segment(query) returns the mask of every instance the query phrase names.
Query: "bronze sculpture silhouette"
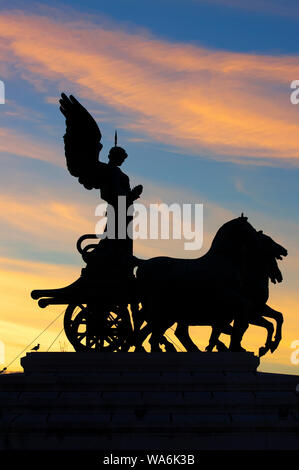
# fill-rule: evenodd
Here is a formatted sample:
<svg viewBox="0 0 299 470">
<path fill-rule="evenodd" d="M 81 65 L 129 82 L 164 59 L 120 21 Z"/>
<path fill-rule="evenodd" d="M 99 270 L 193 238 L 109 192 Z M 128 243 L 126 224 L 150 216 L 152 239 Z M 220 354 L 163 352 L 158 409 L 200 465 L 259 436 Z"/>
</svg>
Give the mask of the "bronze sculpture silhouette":
<svg viewBox="0 0 299 470">
<path fill-rule="evenodd" d="M 188 325 L 212 325 L 212 332 L 207 350 L 225 350 L 226 346 L 219 340 L 221 332 L 231 335 L 229 350 L 242 351 L 241 340 L 250 323 L 267 329 L 268 334 L 265 346 L 260 348 L 260 355 L 276 349 L 281 338 L 282 314 L 267 306 L 269 281 L 281 283 L 282 277 L 276 261 L 287 255 L 287 251 L 261 232 L 257 232 L 243 215 L 224 224 L 217 232 L 208 253 L 200 258 L 186 260 L 162 257 L 141 260 L 133 256 L 132 234 L 128 229 L 133 215 L 128 215 L 127 210 L 142 193 L 142 185 L 131 189 L 129 179 L 119 168 L 127 156 L 126 150 L 117 146 L 117 134 L 115 134 L 115 145 L 110 150 L 107 163 L 99 162 L 99 154 L 102 149 L 100 129 L 91 115 L 72 95 L 68 97 L 63 93 L 60 100 L 60 109 L 66 119 L 66 131 L 64 139 L 66 161 L 69 172 L 87 189 L 100 189 L 102 198 L 114 209 L 116 232 L 111 238 L 108 231 L 109 215 L 104 233 L 106 237 L 98 243 L 91 243 L 83 248 L 83 241 L 98 238 L 95 234 L 80 236 L 77 247 L 86 265 L 77 281 L 64 288 L 33 291 L 32 298 L 38 299 L 41 307 L 53 304 L 67 304 L 64 320 L 65 333 L 76 351 L 127 351 L 132 347 L 137 351 L 143 350 L 143 341 L 150 335 L 151 351 L 161 351 L 159 344 L 164 344 L 168 351 L 176 349 L 166 340 L 164 333 L 173 323 L 179 322 L 175 333 L 188 351 L 199 350 L 188 334 Z M 125 236 L 119 232 L 118 215 L 119 197 L 125 197 Z M 273 325 L 263 317 L 269 317 L 277 321 L 276 336 L 273 341 Z M 131 321 L 128 306 L 131 305 L 132 317 Z M 137 267 L 136 278 L 132 272 Z M 145 320 L 146 326 L 141 328 Z"/>
<path fill-rule="evenodd" d="M 128 156 L 122 147 L 117 146 L 117 133 L 115 133 L 115 146 L 110 149 L 107 163 L 99 161 L 99 155 L 102 148 L 100 130 L 96 122 L 90 114 L 71 94 L 69 98 L 62 92 L 60 103 L 60 109 L 66 120 L 66 132 L 64 136 L 65 155 L 68 169 L 71 175 L 77 177 L 80 183 L 87 189 L 100 189 L 101 197 L 114 209 L 115 219 L 115 231 L 114 238 L 110 240 L 109 235 L 97 246 L 89 258 L 84 275 L 93 278 L 97 275 L 101 254 L 110 261 L 106 263 L 105 274 L 107 278 L 107 270 L 114 264 L 119 265 L 121 259 L 124 264 L 128 264 L 133 253 L 132 237 L 128 230 L 133 216 L 127 215 L 127 210 L 142 193 L 143 187 L 139 185 L 131 189 L 128 176 L 119 168 Z M 125 239 L 121 238 L 119 227 L 119 196 L 125 197 L 126 210 Z M 109 222 L 107 220 L 106 231 Z M 109 250 L 109 256 L 105 256 Z"/>
<path fill-rule="evenodd" d="M 163 333 L 174 323 L 179 322 L 174 333 L 188 351 L 199 350 L 188 334 L 188 325 L 209 325 L 213 327 L 209 344 L 205 350 L 212 351 L 216 345 L 218 350 L 226 350 L 225 345 L 218 339 L 221 332 L 231 335 L 230 350 L 242 350 L 241 339 L 249 323 L 266 328 L 268 333 L 265 346 L 260 348 L 259 355 L 264 355 L 267 351 L 276 349 L 281 339 L 282 314 L 269 307 L 266 303 L 269 296 L 269 280 L 274 283 L 282 281 L 282 276 L 276 261 L 287 255 L 287 250 L 262 233 L 254 230 L 244 216 L 227 223 L 217 232 L 209 252 L 201 258 L 185 260 L 161 257 L 138 261 L 137 279 L 141 281 L 143 288 L 142 303 L 145 316 L 148 322 L 147 328 L 140 335 L 140 342 L 151 330 L 153 348 L 158 351 L 158 343 L 164 342 L 166 349 L 174 349 L 163 337 Z M 277 322 L 275 339 L 271 340 L 274 330 L 272 323 L 263 318 L 268 316 Z M 163 288 L 160 292 L 153 288 L 153 284 L 163 280 Z M 242 232 L 246 228 L 251 239 L 244 243 Z M 174 292 L 171 297 L 164 294 L 170 291 Z M 227 236 L 223 236 L 223 231 L 227 231 Z M 230 325 L 234 319 L 235 326 Z"/>
</svg>

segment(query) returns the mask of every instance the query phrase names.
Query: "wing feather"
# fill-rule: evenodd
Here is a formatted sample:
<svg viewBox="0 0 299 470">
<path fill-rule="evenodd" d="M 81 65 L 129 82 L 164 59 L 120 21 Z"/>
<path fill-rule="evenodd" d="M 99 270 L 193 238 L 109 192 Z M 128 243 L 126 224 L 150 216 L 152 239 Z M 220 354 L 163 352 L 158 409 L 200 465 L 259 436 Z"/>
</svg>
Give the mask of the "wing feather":
<svg viewBox="0 0 299 470">
<path fill-rule="evenodd" d="M 99 186 L 99 171 L 102 166 L 107 166 L 99 161 L 99 153 L 102 148 L 101 139 L 101 133 L 97 123 L 91 115 L 73 95 L 68 96 L 62 92 L 60 101 L 60 110 L 65 117 L 66 121 L 66 132 L 64 136 L 64 144 L 67 167 L 71 175 L 78 178 L 80 183 L 84 185 L 88 190 Z"/>
</svg>

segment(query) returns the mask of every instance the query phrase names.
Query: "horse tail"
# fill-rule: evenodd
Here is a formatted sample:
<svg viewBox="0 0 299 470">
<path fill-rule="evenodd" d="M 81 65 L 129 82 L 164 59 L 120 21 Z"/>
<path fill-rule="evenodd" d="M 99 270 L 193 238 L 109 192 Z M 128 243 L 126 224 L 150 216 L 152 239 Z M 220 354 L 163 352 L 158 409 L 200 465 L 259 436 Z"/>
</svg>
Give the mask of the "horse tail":
<svg viewBox="0 0 299 470">
<path fill-rule="evenodd" d="M 132 265 L 135 278 L 137 278 L 137 272 L 144 264 L 146 260 L 135 257 L 137 256 L 132 255 Z M 140 274 L 140 271 L 139 272 Z"/>
</svg>

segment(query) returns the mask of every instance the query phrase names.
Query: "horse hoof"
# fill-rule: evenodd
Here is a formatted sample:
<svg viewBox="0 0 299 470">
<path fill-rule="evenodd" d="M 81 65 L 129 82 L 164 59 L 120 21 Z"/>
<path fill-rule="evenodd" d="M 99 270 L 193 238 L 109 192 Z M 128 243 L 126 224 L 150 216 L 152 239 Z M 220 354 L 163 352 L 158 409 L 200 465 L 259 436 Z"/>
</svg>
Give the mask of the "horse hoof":
<svg viewBox="0 0 299 470">
<path fill-rule="evenodd" d="M 261 357 L 265 355 L 269 350 L 269 348 L 267 347 L 260 347 L 259 350 L 259 357 Z"/>
<path fill-rule="evenodd" d="M 276 344 L 272 344 L 270 347 L 270 350 L 272 354 L 277 348 L 277 345 Z"/>
<path fill-rule="evenodd" d="M 228 351 L 228 349 L 224 343 L 220 342 L 219 342 L 216 347 L 217 351 L 219 352 L 223 352 Z"/>
<path fill-rule="evenodd" d="M 166 346 L 165 347 L 165 352 L 177 352 L 176 348 L 174 346 L 170 346 L 168 345 Z"/>
<path fill-rule="evenodd" d="M 153 353 L 163 353 L 164 351 L 160 348 L 151 348 L 150 352 Z"/>
</svg>

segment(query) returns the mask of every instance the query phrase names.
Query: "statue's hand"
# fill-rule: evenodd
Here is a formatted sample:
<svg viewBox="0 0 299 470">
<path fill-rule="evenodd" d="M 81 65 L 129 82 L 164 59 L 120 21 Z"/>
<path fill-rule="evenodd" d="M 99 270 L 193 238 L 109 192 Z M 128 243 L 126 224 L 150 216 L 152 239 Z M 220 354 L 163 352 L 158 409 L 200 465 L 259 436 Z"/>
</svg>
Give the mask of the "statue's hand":
<svg viewBox="0 0 299 470">
<path fill-rule="evenodd" d="M 143 186 L 142 185 L 138 185 L 134 187 L 131 191 L 131 195 L 133 199 L 134 200 L 140 197 L 141 194 L 143 190 Z"/>
</svg>

